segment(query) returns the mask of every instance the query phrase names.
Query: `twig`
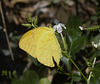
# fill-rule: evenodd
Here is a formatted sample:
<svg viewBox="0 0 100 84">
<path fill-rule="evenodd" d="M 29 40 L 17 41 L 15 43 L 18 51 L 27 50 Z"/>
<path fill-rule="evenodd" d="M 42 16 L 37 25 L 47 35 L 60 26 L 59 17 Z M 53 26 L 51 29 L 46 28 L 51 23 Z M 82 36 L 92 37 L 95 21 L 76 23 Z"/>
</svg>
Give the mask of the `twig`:
<svg viewBox="0 0 100 84">
<path fill-rule="evenodd" d="M 24 72 L 28 70 L 32 64 L 32 61 L 30 60 L 28 60 L 28 62 L 25 67 L 23 71 Z"/>
<path fill-rule="evenodd" d="M 5 20 L 2 7 L 1 2 L 0 0 L 0 10 L 2 18 L 4 29 L 5 34 L 8 46 L 11 56 L 11 58 L 14 62 L 14 57 L 12 51 L 10 43 L 7 32 L 6 23 L 5 25 Z"/>
</svg>

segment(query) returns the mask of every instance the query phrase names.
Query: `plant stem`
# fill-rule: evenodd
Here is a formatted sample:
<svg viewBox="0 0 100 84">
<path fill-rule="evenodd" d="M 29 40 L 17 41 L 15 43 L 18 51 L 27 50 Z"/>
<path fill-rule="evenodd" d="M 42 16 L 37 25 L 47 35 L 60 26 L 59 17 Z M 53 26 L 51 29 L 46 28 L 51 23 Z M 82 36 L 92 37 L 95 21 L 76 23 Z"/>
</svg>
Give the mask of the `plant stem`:
<svg viewBox="0 0 100 84">
<path fill-rule="evenodd" d="M 60 33 L 63 43 L 65 51 L 67 51 L 67 46 L 63 36 L 62 33 Z"/>
<path fill-rule="evenodd" d="M 86 30 L 95 30 L 100 29 L 100 25 L 96 26 L 87 28 L 84 29 Z"/>
<path fill-rule="evenodd" d="M 73 80 L 71 80 L 71 84 L 73 84 Z"/>
<path fill-rule="evenodd" d="M 90 80 L 92 75 L 92 71 L 93 71 L 96 60 L 96 57 L 95 57 L 93 62 L 92 69 L 87 80 L 87 84 L 90 84 Z"/>
<path fill-rule="evenodd" d="M 81 74 L 86 81 L 87 83 L 87 79 L 84 75 L 79 68 L 75 63 L 70 57 L 70 56 L 63 51 L 61 52 L 63 53 L 67 56 L 65 57 L 68 57 L 70 61 L 71 61 Z M 67 46 L 63 36 L 61 32 L 60 34 L 63 41 L 63 46 L 64 44 L 65 51 L 67 51 Z"/>
<path fill-rule="evenodd" d="M 69 55 L 68 55 L 63 51 L 62 51 L 69 59 L 74 65 L 78 70 L 87 82 L 87 79 L 78 67 L 72 59 L 71 59 Z"/>
<path fill-rule="evenodd" d="M 92 75 L 92 71 L 91 71 L 87 80 L 87 84 L 90 84 L 90 80 Z"/>
</svg>

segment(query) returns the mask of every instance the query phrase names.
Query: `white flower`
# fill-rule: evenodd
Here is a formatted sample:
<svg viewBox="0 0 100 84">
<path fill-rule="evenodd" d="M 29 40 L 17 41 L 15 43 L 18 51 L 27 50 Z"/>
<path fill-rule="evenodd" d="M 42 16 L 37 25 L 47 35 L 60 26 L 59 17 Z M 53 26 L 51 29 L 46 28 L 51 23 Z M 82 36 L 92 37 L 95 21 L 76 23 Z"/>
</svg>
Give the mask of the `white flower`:
<svg viewBox="0 0 100 84">
<path fill-rule="evenodd" d="M 66 29 L 65 25 L 61 23 L 58 24 L 53 27 L 54 32 L 55 31 L 57 30 L 58 33 L 62 33 L 63 29 L 62 28 Z"/>
<path fill-rule="evenodd" d="M 62 28 L 66 29 L 65 25 L 61 23 L 58 24 L 53 27 L 54 32 L 55 31 L 57 30 L 57 31 L 61 36 L 64 46 L 65 50 L 67 50 L 67 47 L 62 33 L 63 29 Z"/>
<path fill-rule="evenodd" d="M 84 30 L 85 29 L 81 26 L 79 26 L 80 30 Z"/>
<path fill-rule="evenodd" d="M 100 46 L 100 42 L 98 45 Z"/>
<path fill-rule="evenodd" d="M 92 45 L 96 48 L 98 48 L 99 45 L 94 43 L 92 40 Z"/>
</svg>

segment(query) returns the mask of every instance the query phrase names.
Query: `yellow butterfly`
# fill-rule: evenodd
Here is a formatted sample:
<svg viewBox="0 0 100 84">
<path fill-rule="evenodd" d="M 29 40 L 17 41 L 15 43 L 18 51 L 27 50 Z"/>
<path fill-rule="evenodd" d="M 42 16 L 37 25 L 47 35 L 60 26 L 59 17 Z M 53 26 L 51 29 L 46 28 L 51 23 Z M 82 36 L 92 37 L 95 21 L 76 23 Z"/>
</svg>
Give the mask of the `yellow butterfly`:
<svg viewBox="0 0 100 84">
<path fill-rule="evenodd" d="M 38 61 L 43 64 L 50 67 L 54 67 L 55 65 L 53 61 L 54 58 L 54 60 L 57 64 L 58 66 L 61 56 L 62 56 L 61 51 L 61 49 L 57 39 L 55 35 L 55 33 L 52 28 L 44 27 L 39 27 L 34 29 L 33 29 L 25 33 L 20 40 L 19 45 L 20 48 L 28 53 L 35 58 L 37 58 Z"/>
</svg>

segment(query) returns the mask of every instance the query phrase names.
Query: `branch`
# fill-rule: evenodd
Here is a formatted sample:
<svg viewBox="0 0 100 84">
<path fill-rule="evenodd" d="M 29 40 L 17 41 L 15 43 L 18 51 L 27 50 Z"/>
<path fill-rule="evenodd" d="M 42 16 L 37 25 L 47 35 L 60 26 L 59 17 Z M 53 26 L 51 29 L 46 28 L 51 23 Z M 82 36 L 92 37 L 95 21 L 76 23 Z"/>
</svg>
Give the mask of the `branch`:
<svg viewBox="0 0 100 84">
<path fill-rule="evenodd" d="M 12 51 L 10 43 L 7 32 L 6 23 L 5 25 L 5 20 L 2 7 L 1 2 L 0 0 L 0 10 L 3 23 L 4 29 L 5 34 L 8 46 L 11 56 L 11 58 L 14 62 L 14 57 Z"/>
</svg>

